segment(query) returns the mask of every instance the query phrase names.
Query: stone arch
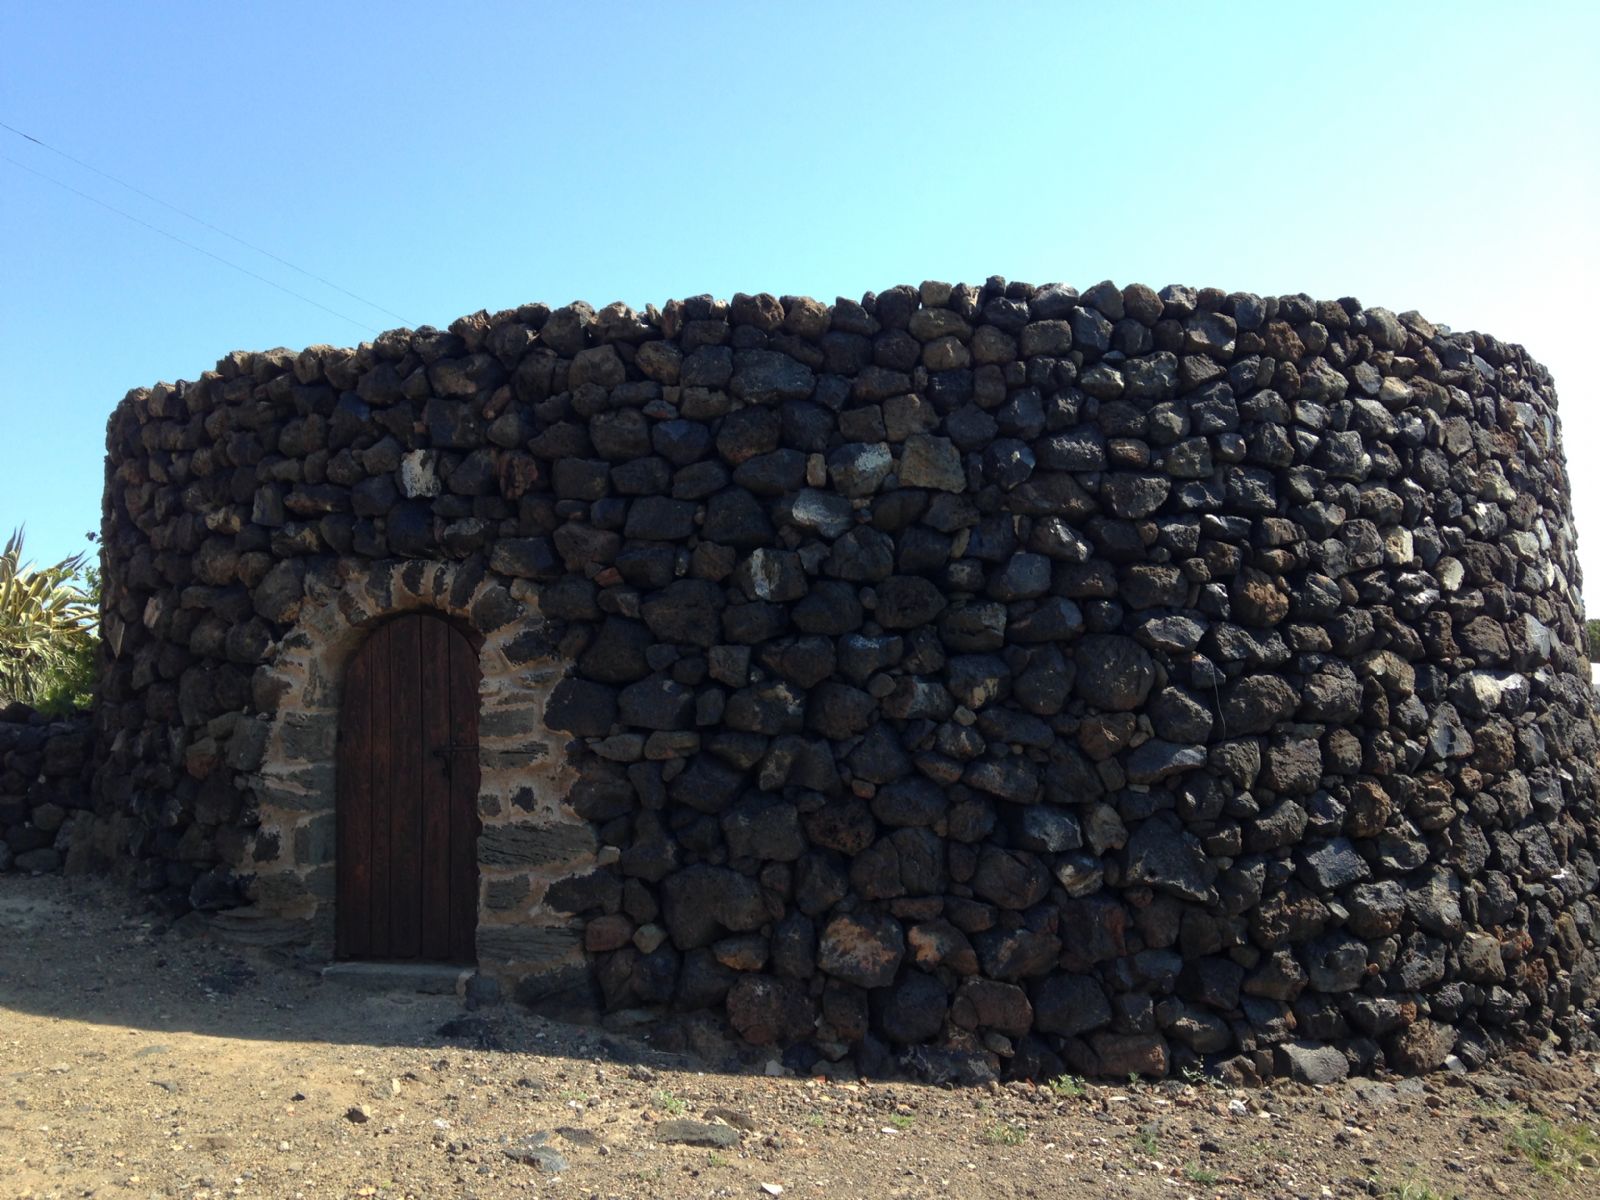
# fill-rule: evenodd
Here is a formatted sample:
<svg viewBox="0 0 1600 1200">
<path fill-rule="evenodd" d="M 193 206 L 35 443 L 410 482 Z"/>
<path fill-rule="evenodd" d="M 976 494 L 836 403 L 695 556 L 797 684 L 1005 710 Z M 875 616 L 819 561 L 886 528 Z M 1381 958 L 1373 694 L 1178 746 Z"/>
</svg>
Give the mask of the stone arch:
<svg viewBox="0 0 1600 1200">
<path fill-rule="evenodd" d="M 434 611 L 470 628 L 479 644 L 479 885 L 477 955 L 479 971 L 512 982 L 542 978 L 566 980 L 582 968 L 581 932 L 566 915 L 550 910 L 543 901 L 552 882 L 595 869 L 597 847 L 591 824 L 574 813 L 567 799 L 575 776 L 567 761 L 561 736 L 547 731 L 543 717 L 550 693 L 562 674 L 532 587 L 459 562 L 402 561 L 308 577 L 300 611 L 256 680 L 273 715 L 261 719 L 261 762 L 240 780 L 254 797 L 260 831 L 236 869 L 253 877 L 247 887 L 258 912 L 306 923 L 306 948 L 315 960 L 331 959 L 334 948 L 336 743 L 343 677 L 350 658 L 374 628 L 397 615 L 418 611 Z"/>
</svg>

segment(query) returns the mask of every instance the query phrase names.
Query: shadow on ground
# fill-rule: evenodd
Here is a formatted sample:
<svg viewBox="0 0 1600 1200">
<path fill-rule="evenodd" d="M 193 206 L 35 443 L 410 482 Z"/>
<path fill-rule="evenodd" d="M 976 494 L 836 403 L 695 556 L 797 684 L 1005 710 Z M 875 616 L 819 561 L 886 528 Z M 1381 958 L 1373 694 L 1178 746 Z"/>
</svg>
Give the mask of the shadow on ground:
<svg viewBox="0 0 1600 1200">
<path fill-rule="evenodd" d="M 464 1048 L 703 1069 L 740 1068 L 712 1019 L 680 1022 L 668 1028 L 611 1031 L 553 1021 L 506 1002 L 470 1011 L 458 995 L 375 988 L 368 983 L 333 981 L 272 953 L 217 942 L 137 908 L 137 900 L 105 881 L 0 875 L 0 1011 L 161 1034 L 187 1033 L 206 1037 L 377 1046 Z"/>
</svg>

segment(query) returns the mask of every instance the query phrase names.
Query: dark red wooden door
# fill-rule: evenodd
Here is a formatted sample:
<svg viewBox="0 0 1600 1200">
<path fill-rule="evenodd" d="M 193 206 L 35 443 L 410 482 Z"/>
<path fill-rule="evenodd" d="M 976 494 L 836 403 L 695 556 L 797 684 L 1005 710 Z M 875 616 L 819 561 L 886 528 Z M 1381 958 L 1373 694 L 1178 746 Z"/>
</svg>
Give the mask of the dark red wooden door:
<svg viewBox="0 0 1600 1200">
<path fill-rule="evenodd" d="M 336 952 L 340 958 L 472 963 L 477 916 L 478 657 L 470 638 L 443 618 L 430 614 L 410 614 L 378 627 L 356 653 L 347 668 L 341 711 L 337 766 L 337 871 Z"/>
</svg>

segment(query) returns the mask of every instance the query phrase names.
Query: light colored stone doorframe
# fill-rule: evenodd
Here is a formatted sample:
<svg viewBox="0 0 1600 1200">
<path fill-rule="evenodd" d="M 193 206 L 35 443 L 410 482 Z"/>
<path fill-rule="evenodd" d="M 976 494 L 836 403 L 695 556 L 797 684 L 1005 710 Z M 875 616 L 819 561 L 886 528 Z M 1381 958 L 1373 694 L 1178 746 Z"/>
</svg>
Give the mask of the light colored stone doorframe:
<svg viewBox="0 0 1600 1200">
<path fill-rule="evenodd" d="M 429 610 L 456 619 L 480 639 L 479 899 L 476 944 L 479 971 L 510 985 L 541 974 L 569 982 L 583 967 L 581 931 L 572 918 L 549 911 L 542 902 L 551 882 L 595 869 L 597 846 L 592 826 L 574 813 L 566 801 L 575 774 L 565 760 L 562 738 L 547 731 L 543 715 L 551 691 L 562 675 L 562 665 L 549 657 L 529 657 L 528 647 L 540 645 L 544 623 L 531 585 L 489 574 L 468 576 L 458 563 L 403 561 L 344 565 L 335 577 L 308 577 L 305 598 L 292 630 L 279 641 L 261 683 L 279 694 L 275 715 L 268 719 L 261 765 L 241 780 L 255 794 L 261 830 L 251 860 L 234 864 L 239 873 L 254 876 L 250 894 L 259 913 L 306 923 L 306 953 L 316 961 L 333 957 L 336 886 L 336 744 L 343 677 L 349 658 L 375 626 L 400 614 Z"/>
</svg>

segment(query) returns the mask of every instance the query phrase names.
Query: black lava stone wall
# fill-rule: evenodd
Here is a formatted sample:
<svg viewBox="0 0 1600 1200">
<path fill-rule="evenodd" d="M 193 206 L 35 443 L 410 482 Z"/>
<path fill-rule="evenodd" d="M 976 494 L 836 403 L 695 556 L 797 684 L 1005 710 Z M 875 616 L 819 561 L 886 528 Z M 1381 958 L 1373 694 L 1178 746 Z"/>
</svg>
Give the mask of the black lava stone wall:
<svg viewBox="0 0 1600 1200">
<path fill-rule="evenodd" d="M 601 1010 L 711 1011 L 804 1070 L 883 1069 L 893 1057 L 933 1074 L 1164 1073 L 1201 1062 L 1316 1079 L 1381 1065 L 1413 1072 L 1552 1037 L 1588 1045 L 1600 981 L 1595 725 L 1564 461 L 1550 376 L 1519 347 L 1360 304 L 1177 288 L 1035 286 L 992 279 L 982 286 L 899 286 L 856 302 L 762 295 L 676 300 L 659 309 L 533 306 L 382 337 L 357 349 L 232 354 L 197 382 L 132 392 L 111 418 L 104 537 L 108 666 L 99 713 L 99 810 L 106 853 L 136 861 L 144 885 L 177 907 L 266 906 L 250 874 L 264 858 L 247 728 L 277 711 L 269 676 L 311 586 L 408 560 L 443 561 L 536 605 L 543 648 L 566 671 L 544 708 L 571 786 L 549 802 L 594 833 L 586 867 L 544 893 L 542 920 L 581 932 L 581 972 L 566 989 Z M 482 630 L 510 621 L 510 604 L 473 610 Z"/>
<path fill-rule="evenodd" d="M 61 869 L 72 842 L 79 814 L 91 807 L 92 722 L 88 714 L 74 713 L 51 719 L 19 703 L 0 708 L 0 872 L 48 873 Z"/>
</svg>

